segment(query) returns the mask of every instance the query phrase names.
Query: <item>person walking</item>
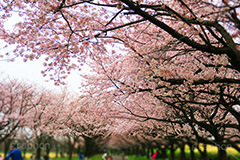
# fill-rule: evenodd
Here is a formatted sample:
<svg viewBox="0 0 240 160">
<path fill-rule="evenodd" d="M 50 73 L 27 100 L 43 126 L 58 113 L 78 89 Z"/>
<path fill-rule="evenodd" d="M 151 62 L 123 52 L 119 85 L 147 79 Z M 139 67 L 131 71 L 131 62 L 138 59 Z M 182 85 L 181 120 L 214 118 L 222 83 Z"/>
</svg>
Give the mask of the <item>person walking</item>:
<svg viewBox="0 0 240 160">
<path fill-rule="evenodd" d="M 125 160 L 125 157 L 123 152 L 122 155 L 122 160 Z"/>
<path fill-rule="evenodd" d="M 104 153 L 102 156 L 102 160 L 108 160 L 108 153 Z"/>
<path fill-rule="evenodd" d="M 110 154 L 108 157 L 108 160 L 113 160 L 113 158 Z"/>
<path fill-rule="evenodd" d="M 18 148 L 17 150 L 17 144 L 12 144 L 11 147 L 11 149 L 8 154 L 4 159 L 5 160 L 9 160 L 10 156 L 12 159 L 13 160 L 23 160 L 21 152 Z"/>
</svg>

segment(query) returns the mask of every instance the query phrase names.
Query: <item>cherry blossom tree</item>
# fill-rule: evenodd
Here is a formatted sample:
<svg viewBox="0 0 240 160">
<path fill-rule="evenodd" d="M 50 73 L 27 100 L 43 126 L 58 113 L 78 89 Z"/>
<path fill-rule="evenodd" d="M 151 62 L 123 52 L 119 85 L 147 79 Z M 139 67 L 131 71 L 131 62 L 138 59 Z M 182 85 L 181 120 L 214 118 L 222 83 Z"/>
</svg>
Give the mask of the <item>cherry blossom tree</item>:
<svg viewBox="0 0 240 160">
<path fill-rule="evenodd" d="M 35 88 L 33 85 L 22 82 L 16 79 L 7 78 L 1 80 L 0 91 L 0 119 L 1 133 L 0 142 L 4 141 L 7 138 L 15 134 L 18 128 L 24 126 L 26 122 L 25 120 L 25 116 L 29 113 L 34 106 L 38 104 L 41 99 L 41 97 L 36 96 Z"/>
<path fill-rule="evenodd" d="M 54 69 L 54 73 L 49 73 L 56 82 L 67 75 L 73 69 L 81 69 L 81 65 L 85 63 L 87 58 L 91 58 L 95 55 L 104 55 L 107 51 L 107 46 L 121 42 L 128 51 L 131 50 L 140 55 L 150 53 L 159 50 L 167 44 L 172 37 L 179 46 L 178 50 L 199 51 L 198 54 L 205 53 L 222 57 L 226 56 L 229 60 L 219 61 L 215 58 L 213 61 L 222 65 L 226 65 L 239 71 L 239 28 L 239 4 L 235 0 L 227 1 L 191 1 L 191 2 L 180 0 L 170 2 L 166 0 L 158 1 L 132 1 L 128 0 L 112 1 L 69 1 L 64 0 L 60 1 L 17 1 L 11 2 L 5 1 L 0 4 L 2 13 L 1 20 L 1 38 L 9 44 L 5 47 L 15 43 L 15 49 L 11 52 L 16 56 L 21 56 L 25 60 L 37 59 L 44 54 L 46 70 L 42 72 L 44 76 Z M 15 26 L 13 30 L 8 30 L 4 24 L 15 14 L 22 18 Z M 115 45 L 112 54 L 118 52 L 117 45 Z M 7 56 L 12 54 L 8 52 Z"/>
<path fill-rule="evenodd" d="M 67 130 L 65 126 L 63 121 L 64 117 L 62 117 L 64 113 L 63 109 L 67 103 L 65 102 L 69 99 L 68 98 L 66 91 L 63 90 L 61 93 L 55 92 L 51 90 L 45 89 L 41 89 L 43 90 L 39 90 L 42 96 L 41 102 L 39 104 L 35 105 L 31 112 L 27 115 L 28 123 L 25 124 L 25 127 L 29 128 L 29 130 L 31 130 L 33 138 L 35 139 L 36 148 L 36 157 L 39 158 L 43 155 L 43 151 L 45 150 L 45 155 L 48 156 L 52 145 L 50 143 L 53 138 L 54 135 L 59 135 L 59 133 L 63 134 Z"/>
<path fill-rule="evenodd" d="M 238 79 L 239 75 L 238 71 L 232 70 L 227 66 L 215 67 L 213 60 L 215 58 L 225 59 L 227 57 L 213 57 L 213 59 L 209 59 L 207 54 L 202 54 L 202 57 L 198 57 L 195 65 L 188 59 L 196 59 L 194 56 L 195 52 L 185 52 L 181 54 L 175 52 L 177 46 L 166 46 L 174 49 L 174 52 L 169 51 L 164 52 L 161 56 L 155 55 L 155 53 L 146 55 L 142 57 L 133 53 L 120 58 L 116 62 L 116 58 L 108 58 L 108 63 L 100 62 L 96 60 L 97 66 L 96 63 L 91 71 L 97 75 L 86 76 L 88 82 L 86 86 L 91 89 L 91 92 L 107 96 L 103 99 L 109 101 L 103 106 L 110 111 L 114 111 L 111 116 L 119 118 L 132 119 L 143 121 L 152 120 L 171 123 L 180 124 L 176 129 L 180 127 L 186 122 L 189 126 L 180 131 L 183 133 L 192 134 L 196 135 L 195 140 L 205 143 L 217 145 L 220 149 L 219 153 L 219 157 L 224 157 L 225 147 L 220 147 L 230 144 L 238 150 L 235 142 L 232 138 L 237 136 L 239 132 L 238 123 L 239 112 L 236 105 L 239 105 Z M 208 136 L 213 135 L 216 139 L 213 141 L 209 141 Z M 232 129 L 236 131 L 233 135 L 229 134 Z M 205 69 L 203 73 L 201 69 L 202 64 Z M 193 67 L 188 69 L 189 65 Z"/>
<path fill-rule="evenodd" d="M 220 148 L 219 157 L 224 157 L 221 152 L 225 152 L 225 147 L 220 147 L 229 144 L 238 149 L 235 142 L 232 138 L 237 136 L 239 132 L 238 125 L 238 121 L 239 113 L 236 106 L 239 102 L 238 83 L 236 79 L 239 75 L 237 71 L 235 75 L 233 70 L 229 70 L 228 67 L 221 67 L 222 71 L 214 74 L 213 80 L 199 78 L 198 76 L 186 79 L 189 73 L 194 75 L 195 71 L 191 72 L 185 68 L 186 64 L 191 63 L 185 56 L 192 56 L 192 54 L 175 57 L 181 58 L 176 65 L 179 65 L 178 72 L 175 73 L 168 69 L 174 64 L 172 56 L 168 58 L 166 52 L 166 57 L 158 58 L 158 62 L 150 63 L 144 59 L 140 59 L 134 54 L 118 61 L 109 60 L 107 64 L 101 64 L 98 68 L 94 67 L 93 71 L 99 71 L 101 67 L 103 72 L 98 72 L 98 76 L 88 78 L 88 87 L 92 85 L 92 92 L 107 96 L 104 100 L 110 100 L 107 104 L 111 104 L 108 109 L 117 111 L 114 116 L 120 118 L 133 119 L 141 121 L 154 120 L 164 122 L 173 123 L 177 125 L 175 129 L 180 128 L 185 123 L 190 126 L 180 130 L 183 136 L 196 135 L 195 140 L 206 143 L 216 145 Z M 209 141 L 208 136 L 211 135 L 217 138 L 213 141 Z M 230 135 L 231 129 L 235 130 L 234 134 Z M 213 68 L 210 67 L 208 69 L 210 74 Z M 188 71 L 186 74 L 181 74 L 182 71 Z M 160 68 L 163 63 L 165 68 Z M 167 74 L 164 78 L 163 76 L 166 71 Z M 203 63 L 200 63 L 196 66 L 199 66 Z M 183 79 L 181 76 L 187 76 Z M 213 63 L 210 60 L 209 64 Z"/>
<path fill-rule="evenodd" d="M 100 107 L 101 103 L 102 103 L 101 100 L 94 98 L 86 96 L 79 96 L 81 97 L 74 98 L 70 100 L 68 107 L 64 107 L 65 126 L 68 130 L 67 134 L 71 136 L 78 137 L 82 137 L 84 140 L 84 155 L 87 156 L 91 156 L 97 153 L 101 150 L 103 150 L 106 145 L 106 143 L 111 133 L 109 129 L 111 126 L 112 120 L 107 119 L 107 117 L 100 115 L 102 114 L 106 114 L 108 113 L 103 111 L 105 110 L 100 111 L 102 107 Z"/>
</svg>

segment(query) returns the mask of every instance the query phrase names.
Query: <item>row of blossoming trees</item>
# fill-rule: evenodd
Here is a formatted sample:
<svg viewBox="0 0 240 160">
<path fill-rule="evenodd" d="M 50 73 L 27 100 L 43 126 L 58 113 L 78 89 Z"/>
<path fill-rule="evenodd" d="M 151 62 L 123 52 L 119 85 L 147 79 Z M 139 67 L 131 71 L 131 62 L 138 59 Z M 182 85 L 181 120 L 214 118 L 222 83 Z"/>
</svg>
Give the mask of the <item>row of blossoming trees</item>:
<svg viewBox="0 0 240 160">
<path fill-rule="evenodd" d="M 226 159 L 226 146 L 230 146 L 239 151 L 240 114 L 239 109 L 240 60 L 239 39 L 240 30 L 239 5 L 238 1 L 232 0 L 205 0 L 201 1 L 197 0 L 190 1 L 180 0 L 171 1 L 167 0 L 153 1 L 133 0 L 72 0 L 52 1 L 32 0 L 24 1 L 16 0 L 11 2 L 5 1 L 0 3 L 2 13 L 1 20 L 1 38 L 7 42 L 6 48 L 10 47 L 15 49 L 1 56 L 9 58 L 17 56 L 21 57 L 26 61 L 40 58 L 41 56 L 45 57 L 43 76 L 49 75 L 57 84 L 64 83 L 64 78 L 74 69 L 81 69 L 84 64 L 88 65 L 89 71 L 83 76 L 86 80 L 82 85 L 82 98 L 73 101 L 72 106 L 80 106 L 88 106 L 84 116 L 80 117 L 75 113 L 81 113 L 81 107 L 74 110 L 65 106 L 55 108 L 65 110 L 70 116 L 65 120 L 69 130 L 73 129 L 78 132 L 89 129 L 81 125 L 92 121 L 98 127 L 121 133 L 131 131 L 133 135 L 140 133 L 154 137 L 165 139 L 160 146 L 174 141 L 183 150 L 185 144 L 196 147 L 197 143 L 209 144 L 218 146 L 218 159 Z M 6 28 L 5 21 L 11 20 L 12 15 L 20 17 L 14 28 L 9 30 Z M 40 122 L 49 126 L 57 119 L 52 117 L 54 121 Z M 61 128 L 63 122 L 59 121 L 57 125 L 52 126 Z M 202 157 L 207 157 L 204 149 L 201 153 Z M 95 133 L 95 129 L 91 129 L 91 134 Z M 170 149 L 174 150 L 174 144 Z M 59 114 L 60 119 L 64 116 Z"/>
<path fill-rule="evenodd" d="M 65 141 L 63 152 L 68 152 L 71 157 L 73 151 L 77 151 L 78 153 L 85 151 L 85 155 L 91 155 L 96 153 L 104 147 L 103 139 L 108 135 L 107 125 L 103 121 L 99 121 L 95 115 L 88 114 L 88 104 L 80 104 L 79 98 L 72 96 L 63 90 L 61 93 L 45 89 L 39 86 L 14 79 L 2 78 L 0 84 L 0 137 L 0 143 L 5 142 L 5 145 L 7 151 L 10 145 L 6 143 L 10 141 L 14 141 L 19 143 L 22 150 L 27 151 L 35 150 L 36 157 L 39 158 L 45 154 L 49 154 L 51 148 L 57 148 L 54 144 L 54 142 L 58 142 Z M 94 147 L 90 144 L 94 144 L 96 149 L 93 151 Z M 95 144 L 98 140 L 100 143 Z M 78 151 L 76 147 L 80 147 Z"/>
</svg>

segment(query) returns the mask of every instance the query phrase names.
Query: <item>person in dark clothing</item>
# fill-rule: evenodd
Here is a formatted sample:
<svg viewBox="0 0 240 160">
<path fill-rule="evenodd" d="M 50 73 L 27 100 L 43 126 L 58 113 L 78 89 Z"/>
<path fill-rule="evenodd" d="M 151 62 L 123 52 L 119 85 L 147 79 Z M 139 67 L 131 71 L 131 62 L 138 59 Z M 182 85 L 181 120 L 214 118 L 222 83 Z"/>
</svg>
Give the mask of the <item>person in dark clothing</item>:
<svg viewBox="0 0 240 160">
<path fill-rule="evenodd" d="M 23 160 L 21 152 L 18 148 L 17 150 L 17 144 L 12 144 L 11 147 L 11 149 L 8 154 L 4 159 L 5 160 L 9 160 L 10 156 L 12 159 L 13 160 Z"/>
</svg>

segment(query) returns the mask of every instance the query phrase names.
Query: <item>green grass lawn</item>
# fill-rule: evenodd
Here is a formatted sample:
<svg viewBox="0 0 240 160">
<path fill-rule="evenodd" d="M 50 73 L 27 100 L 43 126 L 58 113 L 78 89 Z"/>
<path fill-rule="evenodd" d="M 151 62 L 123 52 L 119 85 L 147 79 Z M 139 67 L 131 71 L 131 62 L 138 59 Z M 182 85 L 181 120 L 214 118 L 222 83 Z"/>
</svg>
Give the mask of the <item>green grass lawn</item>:
<svg viewBox="0 0 240 160">
<path fill-rule="evenodd" d="M 228 148 L 227 151 L 227 157 L 228 155 L 231 159 L 232 160 L 240 160 L 240 153 L 234 149 L 232 148 Z M 212 146 L 208 145 L 207 148 L 208 153 L 207 151 L 207 153 L 209 158 L 216 158 L 217 156 L 217 147 Z M 150 160 L 145 156 L 140 156 L 142 157 L 132 155 L 128 157 L 130 158 L 128 159 L 135 160 Z M 179 160 L 180 150 L 181 149 L 177 149 L 175 152 L 175 160 Z M 187 147 L 185 148 L 186 158 L 190 157 L 190 148 Z M 196 158 L 200 157 L 200 154 L 196 148 L 194 151 L 195 152 L 195 156 Z M 159 159 L 155 159 L 158 160 L 166 160 L 162 158 L 157 158 Z M 168 157 L 170 153 L 168 150 Z"/>
</svg>

